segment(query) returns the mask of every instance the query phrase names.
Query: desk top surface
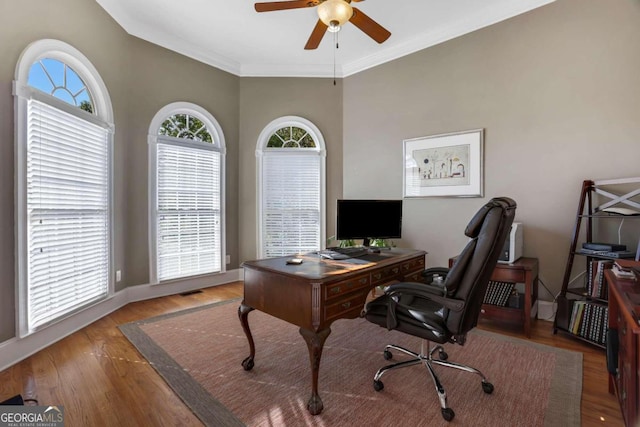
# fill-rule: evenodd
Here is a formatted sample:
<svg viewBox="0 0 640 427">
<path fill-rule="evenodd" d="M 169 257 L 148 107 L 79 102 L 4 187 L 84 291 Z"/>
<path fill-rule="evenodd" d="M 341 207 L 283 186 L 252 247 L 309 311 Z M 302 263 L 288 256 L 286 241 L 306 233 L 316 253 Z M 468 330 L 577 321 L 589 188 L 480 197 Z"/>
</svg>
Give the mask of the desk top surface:
<svg viewBox="0 0 640 427">
<path fill-rule="evenodd" d="M 242 265 L 245 269 L 252 269 L 262 271 L 268 271 L 280 274 L 294 276 L 313 280 L 332 279 L 336 276 L 352 273 L 364 272 L 368 269 L 378 268 L 399 263 L 412 258 L 426 255 L 425 251 L 412 249 L 395 248 L 388 250 L 383 250 L 379 253 L 369 253 L 360 257 L 337 260 L 326 259 L 315 253 L 296 255 L 249 261 L 245 261 Z M 287 264 L 286 261 L 294 257 L 303 259 L 303 263 L 298 265 Z"/>
</svg>

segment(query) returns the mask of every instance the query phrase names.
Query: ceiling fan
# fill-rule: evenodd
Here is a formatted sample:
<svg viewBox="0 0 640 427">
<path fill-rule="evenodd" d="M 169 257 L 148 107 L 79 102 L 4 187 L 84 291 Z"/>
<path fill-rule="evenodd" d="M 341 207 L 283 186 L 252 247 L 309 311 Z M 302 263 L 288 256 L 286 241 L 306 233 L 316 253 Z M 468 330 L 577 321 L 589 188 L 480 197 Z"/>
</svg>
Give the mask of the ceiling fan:
<svg viewBox="0 0 640 427">
<path fill-rule="evenodd" d="M 326 31 L 335 32 L 339 31 L 342 25 L 349 21 L 378 43 L 382 43 L 390 37 L 391 33 L 358 9 L 349 5 L 352 1 L 359 2 L 364 0 L 288 0 L 290 1 L 264 2 L 255 3 L 255 10 L 258 12 L 265 12 L 318 6 L 318 11 L 319 19 L 310 36 L 304 48 L 305 49 L 316 49 L 319 45 Z"/>
</svg>

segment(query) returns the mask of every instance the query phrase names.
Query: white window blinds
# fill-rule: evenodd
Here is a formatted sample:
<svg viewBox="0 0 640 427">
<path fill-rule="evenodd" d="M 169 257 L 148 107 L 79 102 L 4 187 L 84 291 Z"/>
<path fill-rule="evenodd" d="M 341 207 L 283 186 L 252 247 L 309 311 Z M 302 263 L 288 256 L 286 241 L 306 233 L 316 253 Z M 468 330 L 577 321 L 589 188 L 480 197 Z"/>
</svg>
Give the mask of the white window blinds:
<svg viewBox="0 0 640 427">
<path fill-rule="evenodd" d="M 186 142 L 171 142 L 159 137 L 157 149 L 157 260 L 158 280 L 163 280 L 221 271 L 221 187 L 220 183 L 221 154 L 217 151 L 189 146 Z"/>
<path fill-rule="evenodd" d="M 108 130 L 46 104 L 33 100 L 28 100 L 27 170 L 28 296 L 28 329 L 31 331 L 106 296 L 109 289 L 110 238 L 109 221 L 109 143 Z"/>
<path fill-rule="evenodd" d="M 263 164 L 262 227 L 263 255 L 267 257 L 282 256 L 319 250 L 321 245 L 320 239 L 321 199 L 321 157 L 316 151 L 305 153 L 283 153 L 269 152 L 264 155 Z"/>
</svg>

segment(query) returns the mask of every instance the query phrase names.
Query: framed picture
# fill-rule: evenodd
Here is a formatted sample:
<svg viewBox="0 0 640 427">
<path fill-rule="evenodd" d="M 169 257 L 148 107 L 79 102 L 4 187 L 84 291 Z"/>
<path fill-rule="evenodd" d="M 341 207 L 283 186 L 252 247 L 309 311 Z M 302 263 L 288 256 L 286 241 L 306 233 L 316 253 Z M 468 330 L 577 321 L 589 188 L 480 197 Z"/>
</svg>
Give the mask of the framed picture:
<svg viewBox="0 0 640 427">
<path fill-rule="evenodd" d="M 483 197 L 483 129 L 436 135 L 404 140 L 404 155 L 403 198 L 419 197 Z"/>
</svg>

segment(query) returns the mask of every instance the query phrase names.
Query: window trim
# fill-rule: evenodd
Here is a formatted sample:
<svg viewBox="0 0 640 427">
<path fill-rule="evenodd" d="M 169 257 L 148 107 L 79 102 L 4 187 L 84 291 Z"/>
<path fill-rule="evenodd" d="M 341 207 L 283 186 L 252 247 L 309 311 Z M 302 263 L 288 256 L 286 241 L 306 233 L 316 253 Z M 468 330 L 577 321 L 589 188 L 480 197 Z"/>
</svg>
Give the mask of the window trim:
<svg viewBox="0 0 640 427">
<path fill-rule="evenodd" d="M 89 59 L 73 46 L 59 40 L 51 39 L 41 39 L 30 44 L 22 51 L 16 66 L 13 84 L 14 108 L 14 133 L 15 203 L 14 221 L 16 230 L 15 239 L 15 278 L 16 336 L 21 338 L 59 322 L 112 296 L 114 292 L 114 275 L 113 181 L 113 139 L 114 129 L 112 105 L 108 91 L 100 75 Z M 108 210 L 109 244 L 107 265 L 109 270 L 108 278 L 107 294 L 104 298 L 71 311 L 48 323 L 29 331 L 28 318 L 28 273 L 27 170 L 28 102 L 31 98 L 40 101 L 106 129 L 108 136 Z M 93 97 L 96 114 L 91 114 L 50 95 L 29 86 L 28 81 L 29 70 L 35 62 L 43 58 L 52 58 L 62 61 L 72 68 L 84 82 Z"/>
<path fill-rule="evenodd" d="M 186 279 L 178 278 L 160 282 L 158 278 L 157 263 L 157 228 L 155 219 L 157 215 L 157 147 L 159 139 L 185 146 L 190 146 L 203 149 L 202 143 L 212 147 L 210 149 L 220 153 L 220 217 L 221 240 L 220 244 L 221 252 L 221 268 L 219 273 L 207 273 L 211 274 L 220 274 L 226 272 L 226 197 L 225 193 L 226 157 L 226 144 L 222 128 L 213 115 L 203 108 L 196 104 L 188 102 L 175 102 L 165 106 L 158 111 L 151 121 L 148 132 L 148 155 L 149 169 L 148 173 L 149 187 L 148 191 L 149 253 L 150 284 L 154 285 L 170 283 Z M 166 119 L 174 114 L 186 114 L 194 116 L 201 120 L 206 126 L 213 138 L 213 143 L 206 143 L 162 135 L 157 132 Z M 189 276 L 189 278 L 208 275 Z"/>
<path fill-rule="evenodd" d="M 307 119 L 299 116 L 285 116 L 275 119 L 265 126 L 259 135 L 255 152 L 257 160 L 256 170 L 257 192 L 256 214 L 257 218 L 256 237 L 257 246 L 256 250 L 258 258 L 264 258 L 263 219 L 262 203 L 264 192 L 262 176 L 264 171 L 263 158 L 271 153 L 279 155 L 309 155 L 313 153 L 320 157 L 320 180 L 321 184 L 320 195 L 320 244 L 323 248 L 326 240 L 326 147 L 323 135 L 316 125 Z M 267 147 L 269 139 L 273 133 L 286 126 L 294 126 L 303 129 L 311 135 L 317 146 L 313 148 L 283 148 Z"/>
</svg>

